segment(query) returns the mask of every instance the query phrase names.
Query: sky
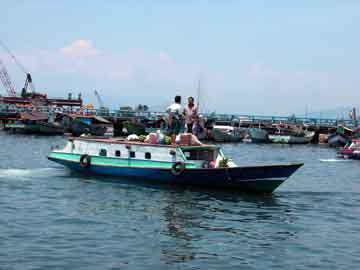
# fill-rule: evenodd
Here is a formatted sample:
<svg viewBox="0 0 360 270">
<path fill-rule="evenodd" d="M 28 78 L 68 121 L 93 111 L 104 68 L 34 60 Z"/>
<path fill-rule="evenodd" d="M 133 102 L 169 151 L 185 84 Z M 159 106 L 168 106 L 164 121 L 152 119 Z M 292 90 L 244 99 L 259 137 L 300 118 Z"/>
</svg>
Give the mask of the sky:
<svg viewBox="0 0 360 270">
<path fill-rule="evenodd" d="M 100 94 L 105 104 L 113 108 L 126 105 L 147 104 L 154 110 L 161 110 L 171 103 L 174 95 L 179 94 L 185 98 L 190 95 L 197 97 L 198 82 L 200 81 L 200 110 L 207 112 L 277 115 L 303 114 L 307 111 L 318 111 L 347 106 L 359 106 L 360 96 L 359 86 L 360 54 L 360 0 L 276 1 L 260 0 L 246 1 L 236 0 L 200 1 L 177 0 L 138 1 L 116 0 L 92 1 L 7 0 L 1 2 L 0 38 L 32 75 L 36 89 L 40 92 L 47 92 L 49 96 L 67 96 L 68 92 L 81 93 L 86 103 L 98 104 L 94 94 L 95 88 Z M 18 91 L 24 83 L 25 76 L 4 49 L 0 49 L 0 58 L 5 64 Z M 4 88 L 0 86 L 0 94 L 6 94 Z"/>
</svg>

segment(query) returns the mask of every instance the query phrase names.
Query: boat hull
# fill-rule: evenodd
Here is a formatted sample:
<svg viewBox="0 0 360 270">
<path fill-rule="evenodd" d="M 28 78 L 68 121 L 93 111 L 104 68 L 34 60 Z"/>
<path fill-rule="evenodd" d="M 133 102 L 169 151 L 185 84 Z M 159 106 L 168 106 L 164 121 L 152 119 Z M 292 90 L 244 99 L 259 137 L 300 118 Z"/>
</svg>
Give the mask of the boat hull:
<svg viewBox="0 0 360 270">
<path fill-rule="evenodd" d="M 62 126 L 51 123 L 38 123 L 34 124 L 6 124 L 5 129 L 8 130 L 13 133 L 25 134 L 44 135 L 60 135 L 64 134 L 64 130 Z"/>
<path fill-rule="evenodd" d="M 229 130 L 219 129 L 215 127 L 212 131 L 212 136 L 215 142 L 240 142 L 244 139 L 246 131 L 246 129 L 238 128 L 234 128 L 233 130 Z"/>
<path fill-rule="evenodd" d="M 314 132 L 310 132 L 304 136 L 285 135 L 277 134 L 273 134 L 269 135 L 269 141 L 273 143 L 277 143 L 294 144 L 307 144 L 311 142 L 314 136 Z"/>
<path fill-rule="evenodd" d="M 37 124 L 6 124 L 5 127 L 6 130 L 8 130 L 13 133 L 24 134 L 38 134 L 39 132 L 39 125 Z"/>
<path fill-rule="evenodd" d="M 60 135 L 64 134 L 64 130 L 63 126 L 55 124 L 56 123 L 43 123 L 39 124 L 39 134 L 48 135 Z"/>
<path fill-rule="evenodd" d="M 217 188 L 228 189 L 247 192 L 256 192 L 271 193 L 298 169 L 304 164 L 295 164 L 273 165 L 227 168 L 205 169 L 198 169 L 192 168 L 186 169 L 179 175 L 174 175 L 170 168 L 131 167 L 97 164 L 92 164 L 87 168 L 81 167 L 79 161 L 61 159 L 56 157 L 48 156 L 48 159 L 74 170 L 84 173 L 91 174 L 106 175 L 115 177 L 128 178 L 135 182 L 139 180 L 157 183 L 203 187 L 208 188 Z"/>
<path fill-rule="evenodd" d="M 335 133 L 334 134 L 330 134 L 328 137 L 328 145 L 334 147 L 340 147 L 345 146 L 348 141 L 348 140 L 344 135 Z"/>
<path fill-rule="evenodd" d="M 75 120 L 72 125 L 72 134 L 77 137 L 82 135 L 83 134 L 90 134 L 94 136 L 104 136 L 105 133 L 107 129 L 107 125 L 103 125 L 99 124 L 98 125 L 92 124 L 86 124 L 78 120 Z"/>
<path fill-rule="evenodd" d="M 264 143 L 268 142 L 269 137 L 268 137 L 269 135 L 267 131 L 263 129 L 257 128 L 251 128 L 248 130 L 251 140 L 252 143 Z"/>
<path fill-rule="evenodd" d="M 348 159 L 352 159 L 359 160 L 360 158 L 360 152 L 359 150 L 355 150 L 345 147 L 338 152 L 338 156 L 339 158 Z"/>
</svg>

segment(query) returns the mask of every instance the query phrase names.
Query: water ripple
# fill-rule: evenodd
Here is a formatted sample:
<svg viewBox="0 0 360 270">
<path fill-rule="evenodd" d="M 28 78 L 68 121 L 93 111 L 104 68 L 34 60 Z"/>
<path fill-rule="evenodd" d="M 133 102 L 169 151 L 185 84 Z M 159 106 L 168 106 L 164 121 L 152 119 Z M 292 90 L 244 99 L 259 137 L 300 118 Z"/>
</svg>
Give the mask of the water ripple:
<svg viewBox="0 0 360 270">
<path fill-rule="evenodd" d="M 7 136 L 0 134 L 4 146 L 0 149 L 0 207 L 1 211 L 0 226 L 0 269 L 225 269 L 300 269 L 319 268 L 357 269 L 360 262 L 358 254 L 360 221 L 360 188 L 358 162 L 331 162 L 336 155 L 336 150 L 313 146 L 282 146 L 241 144 L 224 146 L 226 152 L 232 154 L 238 163 L 268 163 L 274 161 L 303 161 L 306 165 L 275 193 L 270 195 L 249 195 L 188 188 L 160 187 L 142 184 L 138 185 L 127 181 L 108 181 L 100 177 L 80 176 L 53 164 L 45 159 L 50 144 L 59 144 L 64 141 L 60 136 L 54 139 L 20 136 Z"/>
</svg>

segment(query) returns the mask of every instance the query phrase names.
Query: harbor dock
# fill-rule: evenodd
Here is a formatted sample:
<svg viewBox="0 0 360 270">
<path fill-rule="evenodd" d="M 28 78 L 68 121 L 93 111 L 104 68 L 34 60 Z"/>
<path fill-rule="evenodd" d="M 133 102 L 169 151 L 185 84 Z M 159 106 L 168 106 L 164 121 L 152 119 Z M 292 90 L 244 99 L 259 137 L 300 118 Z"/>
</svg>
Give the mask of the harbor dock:
<svg viewBox="0 0 360 270">
<path fill-rule="evenodd" d="M 18 121 L 23 114 L 33 111 L 43 115 L 62 115 L 61 119 L 70 119 L 73 121 L 80 118 L 89 120 L 88 123 L 93 123 L 102 124 L 107 127 L 112 127 L 114 136 L 126 135 L 129 133 L 136 133 L 140 134 L 150 130 L 154 130 L 164 127 L 164 120 L 166 113 L 155 111 L 147 111 L 123 110 L 85 109 L 75 105 L 59 107 L 45 106 L 29 107 L 0 104 L 0 123 L 3 128 L 9 128 L 14 127 L 19 128 Z M 204 119 L 205 127 L 207 129 L 210 123 L 223 126 L 248 129 L 255 127 L 270 130 L 280 126 L 294 126 L 302 130 L 313 131 L 314 135 L 311 141 L 313 143 L 317 143 L 322 141 L 322 134 L 330 134 L 335 133 L 340 127 L 351 133 L 355 132 L 357 123 L 351 119 L 340 119 L 328 118 L 272 116 L 245 114 L 231 114 L 201 113 L 201 118 Z M 72 121 L 64 127 L 64 132 L 67 132 L 79 135 L 79 130 L 73 130 Z M 104 131 L 97 134 L 102 136 L 105 132 L 105 128 Z M 88 119 L 92 119 L 92 122 Z"/>
</svg>

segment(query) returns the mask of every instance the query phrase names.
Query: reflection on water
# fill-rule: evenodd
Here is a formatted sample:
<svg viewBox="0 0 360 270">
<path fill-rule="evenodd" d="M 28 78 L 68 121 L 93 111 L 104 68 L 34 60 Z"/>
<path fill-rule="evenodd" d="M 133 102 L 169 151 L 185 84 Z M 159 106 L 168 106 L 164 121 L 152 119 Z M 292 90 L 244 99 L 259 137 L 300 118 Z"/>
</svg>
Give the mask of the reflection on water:
<svg viewBox="0 0 360 270">
<path fill-rule="evenodd" d="M 271 247 L 271 241 L 284 241 L 296 238 L 297 230 L 291 230 L 290 226 L 285 226 L 281 229 L 267 235 L 258 231 L 259 224 L 265 225 L 267 223 L 278 223 L 280 229 L 281 225 L 288 225 L 295 222 L 296 218 L 290 206 L 285 201 L 281 201 L 281 196 L 272 194 L 260 195 L 232 194 L 233 193 L 209 191 L 204 192 L 189 190 L 177 191 L 179 192 L 166 192 L 164 201 L 165 207 L 163 207 L 164 220 L 166 225 L 163 233 L 166 237 L 166 241 L 161 242 L 162 259 L 167 263 L 182 263 L 191 261 L 199 257 L 206 258 L 212 258 L 224 255 L 221 250 L 213 246 L 228 238 L 232 240 L 251 237 L 254 240 L 259 241 L 259 247 Z M 226 236 L 217 243 L 209 243 L 208 236 L 222 234 Z M 200 241 L 206 243 L 199 248 Z M 233 250 L 232 255 L 237 254 Z"/>
<path fill-rule="evenodd" d="M 169 192 L 166 196 L 164 201 L 165 205 L 163 208 L 164 220 L 166 224 L 164 235 L 169 239 L 165 242 L 160 242 L 162 255 L 163 255 L 162 259 L 167 263 L 189 261 L 194 259 L 194 252 L 192 246 L 192 242 L 195 240 L 192 234 L 187 232 L 193 228 L 198 227 L 200 224 L 196 221 L 199 217 L 200 212 L 196 210 L 196 201 L 192 200 L 191 194 L 184 192 L 181 197 L 178 193 Z"/>
</svg>

